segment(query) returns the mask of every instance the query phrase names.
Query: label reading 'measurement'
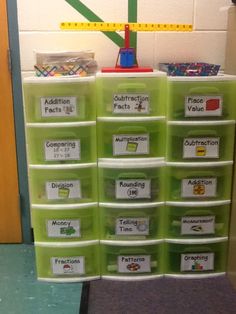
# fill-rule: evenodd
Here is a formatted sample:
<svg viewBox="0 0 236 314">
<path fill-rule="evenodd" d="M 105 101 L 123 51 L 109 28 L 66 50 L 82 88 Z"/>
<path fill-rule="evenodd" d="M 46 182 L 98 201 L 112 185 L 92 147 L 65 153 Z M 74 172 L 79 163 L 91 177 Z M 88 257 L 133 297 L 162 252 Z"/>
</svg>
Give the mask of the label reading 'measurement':
<svg viewBox="0 0 236 314">
<path fill-rule="evenodd" d="M 63 238 L 68 238 L 79 237 L 81 236 L 80 229 L 80 220 L 78 219 L 55 219 L 53 220 L 47 220 L 47 233 L 48 237 Z"/>
<path fill-rule="evenodd" d="M 214 253 L 196 253 L 194 254 L 181 254 L 181 271 L 196 272 L 201 272 L 214 270 Z"/>
<path fill-rule="evenodd" d="M 217 137 L 205 138 L 184 138 L 183 143 L 183 158 L 219 158 L 219 151 L 220 139 L 221 138 Z"/>
<path fill-rule="evenodd" d="M 182 181 L 182 185 L 181 196 L 184 197 L 195 197 L 199 198 L 204 197 L 214 197 L 216 196 L 217 186 L 217 178 L 190 178 L 188 179 L 183 179 Z"/>
<path fill-rule="evenodd" d="M 55 141 L 47 140 L 44 143 L 45 156 L 45 160 L 47 161 L 54 160 L 80 160 L 80 140 L 59 140 Z"/>
<path fill-rule="evenodd" d="M 41 99 L 40 97 L 41 112 L 41 116 L 44 117 L 60 117 L 75 116 L 77 115 L 76 98 L 77 97 L 42 97 Z"/>
<path fill-rule="evenodd" d="M 140 217 L 138 218 L 121 217 L 116 219 L 116 235 L 149 235 L 149 218 Z"/>
<path fill-rule="evenodd" d="M 132 256 L 118 256 L 118 272 L 121 273 L 146 273 L 151 272 L 151 260 L 150 255 L 136 255 Z"/>
<path fill-rule="evenodd" d="M 149 108 L 150 104 L 149 95 L 147 94 L 114 94 L 113 97 L 113 113 L 122 114 L 134 114 L 132 113 L 139 114 L 148 114 L 149 112 Z"/>
<path fill-rule="evenodd" d="M 190 95 L 192 96 L 186 96 L 185 99 L 185 116 L 188 117 L 194 117 L 213 116 L 222 116 L 222 112 L 223 98 L 222 96 L 217 96 L 211 95 L 213 96 Z"/>
<path fill-rule="evenodd" d="M 115 192 L 116 194 L 116 199 L 150 199 L 151 197 L 151 180 L 116 180 Z"/>
<path fill-rule="evenodd" d="M 56 275 L 67 275 L 80 274 L 84 274 L 85 272 L 85 267 L 84 256 L 76 256 L 74 257 L 52 257 L 51 260 L 52 273 Z"/>
<path fill-rule="evenodd" d="M 181 234 L 184 235 L 195 235 L 214 234 L 215 232 L 215 216 L 186 216 L 181 218 Z"/>
<path fill-rule="evenodd" d="M 141 155 L 139 154 L 145 155 L 149 154 L 149 134 L 140 134 L 132 135 L 126 134 L 128 135 L 113 135 L 113 156 L 122 155 Z"/>
<path fill-rule="evenodd" d="M 62 181 L 46 182 L 46 187 L 47 199 L 54 200 L 58 199 L 62 199 L 81 198 L 81 191 L 80 180 L 72 180 L 70 181 Z"/>
</svg>

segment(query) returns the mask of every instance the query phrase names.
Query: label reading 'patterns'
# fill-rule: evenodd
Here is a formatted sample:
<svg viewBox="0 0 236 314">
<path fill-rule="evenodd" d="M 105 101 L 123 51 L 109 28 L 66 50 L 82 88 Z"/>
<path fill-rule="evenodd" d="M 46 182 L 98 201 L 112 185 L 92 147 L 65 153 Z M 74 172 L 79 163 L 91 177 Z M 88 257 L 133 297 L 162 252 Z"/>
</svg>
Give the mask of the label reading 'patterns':
<svg viewBox="0 0 236 314">
<path fill-rule="evenodd" d="M 150 255 L 136 255 L 132 256 L 118 256 L 118 272 L 121 273 L 147 273 L 151 272 L 151 259 Z"/>
</svg>

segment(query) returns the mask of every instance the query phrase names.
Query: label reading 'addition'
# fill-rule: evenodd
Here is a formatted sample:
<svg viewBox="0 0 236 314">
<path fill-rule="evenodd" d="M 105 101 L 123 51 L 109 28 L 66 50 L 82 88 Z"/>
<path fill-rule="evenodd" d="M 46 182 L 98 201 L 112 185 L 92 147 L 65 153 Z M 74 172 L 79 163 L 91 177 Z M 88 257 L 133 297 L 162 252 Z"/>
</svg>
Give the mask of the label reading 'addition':
<svg viewBox="0 0 236 314">
<path fill-rule="evenodd" d="M 147 114 L 149 113 L 149 109 L 150 103 L 148 94 L 114 94 L 113 97 L 113 113 L 122 114 L 134 114 L 132 113 L 139 114 Z"/>
<path fill-rule="evenodd" d="M 149 218 L 143 218 L 141 217 L 137 218 L 121 217 L 116 219 L 116 235 L 149 235 Z"/>
<path fill-rule="evenodd" d="M 215 216 L 185 216 L 187 217 L 182 217 L 181 222 L 181 234 L 184 235 L 195 235 L 214 234 L 215 232 Z"/>
<path fill-rule="evenodd" d="M 151 180 L 116 180 L 116 187 L 115 185 L 116 191 L 116 199 L 150 199 L 151 197 Z"/>
<path fill-rule="evenodd" d="M 78 256 L 74 257 L 52 257 L 51 260 L 52 273 L 56 275 L 67 275 L 80 274 L 84 274 L 85 272 L 85 268 L 84 257 L 82 256 Z"/>
<path fill-rule="evenodd" d="M 46 186 L 47 198 L 51 200 L 62 199 L 82 198 L 81 197 L 81 191 L 80 180 L 73 180 L 69 181 L 62 181 L 46 182 Z"/>
<path fill-rule="evenodd" d="M 190 96 L 186 96 L 185 99 L 185 116 L 188 117 L 194 117 L 213 116 L 222 116 L 222 111 L 223 97 L 221 96 L 209 96 L 194 95 Z"/>
<path fill-rule="evenodd" d="M 121 155 L 138 155 L 142 154 L 145 155 L 149 154 L 149 134 L 138 134 L 132 135 L 134 134 L 128 135 L 113 135 L 113 154 L 114 156 Z"/>
<path fill-rule="evenodd" d="M 210 138 L 184 138 L 183 143 L 183 158 L 219 158 L 219 152 L 220 138 L 211 137 L 213 138 L 208 137 Z"/>
<path fill-rule="evenodd" d="M 204 197 L 214 197 L 216 196 L 217 186 L 217 178 L 190 178 L 188 179 L 183 179 L 182 182 L 182 187 L 181 196 L 184 197 L 195 197 L 199 198 Z"/>
<path fill-rule="evenodd" d="M 47 140 L 44 142 L 45 156 L 46 161 L 55 160 L 80 160 L 80 140 L 59 140 L 55 141 Z"/>
<path fill-rule="evenodd" d="M 146 273 L 151 272 L 151 260 L 150 255 L 136 255 L 132 256 L 118 256 L 118 272 L 121 273 Z"/>
<path fill-rule="evenodd" d="M 80 231 L 80 220 L 78 219 L 72 220 L 74 219 L 56 219 L 54 220 L 47 220 L 47 231 L 48 237 L 63 238 L 68 238 L 79 237 L 81 236 Z"/>
<path fill-rule="evenodd" d="M 181 271 L 196 272 L 201 272 L 214 270 L 214 253 L 197 253 L 195 254 L 181 254 Z"/>
<path fill-rule="evenodd" d="M 76 101 L 76 97 L 42 97 L 41 99 L 40 97 L 41 111 L 41 116 L 44 117 L 59 117 L 76 116 L 77 114 Z"/>
</svg>

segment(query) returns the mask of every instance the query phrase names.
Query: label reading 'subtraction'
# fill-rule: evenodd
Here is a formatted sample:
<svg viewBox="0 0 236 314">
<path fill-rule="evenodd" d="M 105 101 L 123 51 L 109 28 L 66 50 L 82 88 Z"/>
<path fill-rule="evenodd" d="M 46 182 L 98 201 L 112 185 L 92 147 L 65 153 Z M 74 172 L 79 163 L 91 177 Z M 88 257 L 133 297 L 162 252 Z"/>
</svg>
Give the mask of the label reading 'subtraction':
<svg viewBox="0 0 236 314">
<path fill-rule="evenodd" d="M 56 275 L 67 275 L 80 274 L 84 274 L 85 272 L 85 266 L 84 257 L 82 256 L 77 256 L 73 257 L 52 257 L 51 260 L 52 273 Z"/>
<path fill-rule="evenodd" d="M 195 272 L 199 272 L 210 271 L 214 270 L 214 253 L 198 253 L 194 254 L 181 254 L 181 271 Z"/>
<path fill-rule="evenodd" d="M 55 160 L 80 160 L 80 140 L 58 140 L 54 141 L 52 140 L 46 140 L 44 143 L 45 157 L 46 161 Z"/>
<path fill-rule="evenodd" d="M 76 116 L 77 114 L 76 101 L 76 97 L 42 97 L 41 99 L 40 97 L 41 112 L 41 116 L 44 117 L 59 117 Z"/>
<path fill-rule="evenodd" d="M 116 199 L 150 199 L 151 197 L 151 180 L 116 180 L 116 187 L 115 185 L 116 191 Z"/>
<path fill-rule="evenodd" d="M 79 237 L 81 236 L 80 231 L 80 220 L 78 219 L 56 219 L 52 220 L 47 220 L 47 231 L 48 237 L 62 238 Z"/>
<path fill-rule="evenodd" d="M 145 155 L 149 154 L 149 134 L 134 134 L 136 135 L 130 134 L 132 135 L 126 134 L 128 135 L 113 135 L 113 154 L 114 156 L 121 155 L 138 155 L 142 154 Z"/>
<path fill-rule="evenodd" d="M 46 182 L 46 186 L 47 198 L 52 200 L 61 199 L 81 198 L 81 191 L 80 180 L 73 180 L 69 181 L 62 181 Z"/>
<path fill-rule="evenodd" d="M 210 138 L 184 138 L 183 143 L 183 158 L 219 158 L 219 152 L 220 138 L 217 138 L 214 137 Z"/>
<path fill-rule="evenodd" d="M 181 222 L 181 234 L 184 235 L 197 235 L 210 234 L 214 234 L 215 232 L 215 216 L 185 216 L 187 217 L 182 217 Z"/>
<path fill-rule="evenodd" d="M 114 94 L 113 97 L 113 113 L 122 114 L 134 114 L 132 113 L 139 114 L 148 114 L 149 112 L 149 108 L 150 104 L 149 95 L 147 94 Z"/>
<path fill-rule="evenodd" d="M 118 256 L 118 272 L 121 273 L 146 273 L 151 272 L 151 259 L 150 255 L 136 255 L 132 256 Z"/>
<path fill-rule="evenodd" d="M 184 197 L 214 197 L 216 196 L 217 186 L 217 178 L 191 178 L 187 179 L 183 179 L 182 181 L 182 185 L 181 196 Z"/>
<path fill-rule="evenodd" d="M 116 235 L 149 235 L 149 218 L 140 218 L 142 217 L 136 218 L 121 217 L 117 219 L 116 220 Z"/>
<path fill-rule="evenodd" d="M 192 95 L 190 96 L 186 96 L 185 99 L 185 116 L 188 117 L 193 117 L 214 116 L 222 116 L 222 111 L 223 97 L 221 96 L 213 96 L 215 95 L 207 96 L 196 95 Z"/>
</svg>

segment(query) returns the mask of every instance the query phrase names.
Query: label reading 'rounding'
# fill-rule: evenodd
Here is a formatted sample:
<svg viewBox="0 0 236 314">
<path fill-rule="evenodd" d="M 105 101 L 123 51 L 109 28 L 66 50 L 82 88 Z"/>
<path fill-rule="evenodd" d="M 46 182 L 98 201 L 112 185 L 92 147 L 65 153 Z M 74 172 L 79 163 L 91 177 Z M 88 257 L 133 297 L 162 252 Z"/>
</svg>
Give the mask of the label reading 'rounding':
<svg viewBox="0 0 236 314">
<path fill-rule="evenodd" d="M 149 154 L 149 134 L 134 134 L 136 135 L 130 134 L 132 135 L 126 134 L 128 135 L 113 135 L 113 156 L 122 155 L 145 155 Z"/>
<path fill-rule="evenodd" d="M 199 198 L 204 197 L 214 197 L 216 196 L 217 186 L 217 178 L 190 178 L 188 179 L 183 179 L 182 182 L 182 187 L 181 196 L 184 197 L 195 197 Z"/>
<path fill-rule="evenodd" d="M 69 199 L 76 198 L 80 199 L 81 197 L 81 191 L 80 180 L 72 180 L 70 181 L 62 181 L 46 182 L 46 186 L 47 198 L 51 200 L 62 199 Z"/>
<path fill-rule="evenodd" d="M 40 97 L 41 112 L 41 116 L 44 117 L 61 117 L 76 116 L 77 114 L 76 101 L 76 97 L 42 97 L 41 99 Z"/>
<path fill-rule="evenodd" d="M 63 238 L 68 238 L 79 237 L 81 236 L 80 231 L 80 220 L 78 219 L 73 220 L 71 219 L 55 219 L 53 220 L 47 220 L 47 231 L 48 237 Z"/>
<path fill-rule="evenodd" d="M 150 199 L 151 197 L 151 180 L 116 180 L 116 199 Z"/>
<path fill-rule="evenodd" d="M 199 272 L 210 271 L 214 270 L 214 253 L 198 253 L 194 254 L 181 254 L 181 271 L 195 272 Z"/>
<path fill-rule="evenodd" d="M 149 235 L 149 218 L 145 218 L 139 217 L 140 218 L 128 217 L 121 217 L 117 219 L 116 220 L 116 235 Z"/>
<path fill-rule="evenodd" d="M 213 96 L 190 95 L 192 96 L 186 96 L 185 99 L 185 116 L 188 117 L 193 117 L 222 116 L 222 111 L 223 97 L 221 96 L 217 96 L 211 95 Z"/>
<path fill-rule="evenodd" d="M 213 138 L 208 137 L 210 138 L 184 138 L 183 143 L 183 158 L 219 158 L 219 152 L 220 138 L 216 137 L 211 137 Z"/>
<path fill-rule="evenodd" d="M 114 94 L 113 97 L 113 113 L 120 114 L 148 114 L 149 112 L 149 108 L 150 104 L 149 95 L 147 94 Z"/>
<path fill-rule="evenodd" d="M 151 260 L 150 255 L 136 255 L 132 256 L 118 256 L 118 272 L 121 273 L 146 273 L 151 272 Z"/>
<path fill-rule="evenodd" d="M 82 256 L 78 256 L 74 257 L 52 257 L 51 260 L 52 273 L 56 275 L 67 275 L 80 274 L 84 274 L 85 272 L 85 268 L 84 257 Z"/>
<path fill-rule="evenodd" d="M 215 216 L 186 216 L 181 218 L 181 234 L 184 235 L 195 235 L 214 234 L 215 232 Z"/>
<path fill-rule="evenodd" d="M 54 160 L 80 160 L 80 140 L 59 140 L 55 141 L 47 140 L 44 143 L 45 156 L 45 160 L 47 161 Z"/>
</svg>

